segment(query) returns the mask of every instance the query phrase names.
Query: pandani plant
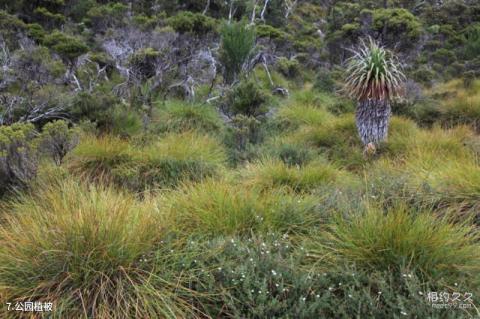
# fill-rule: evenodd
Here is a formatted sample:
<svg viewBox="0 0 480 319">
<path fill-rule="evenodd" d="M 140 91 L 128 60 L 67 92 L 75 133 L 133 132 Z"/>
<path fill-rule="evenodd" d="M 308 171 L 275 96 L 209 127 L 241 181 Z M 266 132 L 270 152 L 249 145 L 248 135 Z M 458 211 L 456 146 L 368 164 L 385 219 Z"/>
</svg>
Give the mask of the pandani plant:
<svg viewBox="0 0 480 319">
<path fill-rule="evenodd" d="M 359 135 L 365 147 L 365 152 L 374 152 L 379 144 L 387 139 L 389 122 L 391 115 L 391 104 L 392 100 L 401 96 L 403 92 L 403 84 L 405 81 L 405 76 L 402 71 L 402 67 L 397 58 L 393 53 L 376 43 L 371 37 L 366 40 L 362 40 L 360 44 L 356 49 L 352 50 L 353 54 L 347 61 L 345 86 L 344 89 L 349 97 L 354 98 L 357 102 L 356 117 L 356 123 Z"/>
</svg>

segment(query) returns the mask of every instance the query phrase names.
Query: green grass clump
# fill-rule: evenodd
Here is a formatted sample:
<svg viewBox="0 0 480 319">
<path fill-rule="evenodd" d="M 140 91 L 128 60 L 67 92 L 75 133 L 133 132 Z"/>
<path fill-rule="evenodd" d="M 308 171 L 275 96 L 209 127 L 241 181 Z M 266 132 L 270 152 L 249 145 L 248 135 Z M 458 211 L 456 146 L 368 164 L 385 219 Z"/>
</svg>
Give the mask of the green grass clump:
<svg viewBox="0 0 480 319">
<path fill-rule="evenodd" d="M 287 187 L 293 191 L 298 192 L 306 192 L 311 191 L 318 187 L 327 185 L 334 187 L 335 182 L 351 178 L 347 173 L 341 171 L 330 164 L 318 162 L 311 162 L 302 167 L 296 166 L 290 166 L 278 160 L 265 160 L 255 165 L 249 165 L 244 173 L 247 187 L 254 187 L 263 190 L 269 190 L 280 187 Z"/>
<path fill-rule="evenodd" d="M 470 212 L 474 214 L 479 207 L 480 183 L 478 155 L 472 145 L 477 138 L 467 126 L 460 126 L 455 128 L 447 130 L 436 127 L 430 130 L 416 130 L 405 131 L 404 135 L 398 134 L 393 136 L 389 143 L 385 147 L 388 156 L 377 162 L 370 168 L 368 174 L 372 177 L 371 181 L 372 187 L 379 190 L 383 189 L 383 193 L 389 193 L 387 197 L 394 197 L 396 188 L 398 197 L 408 197 L 411 203 L 417 206 L 430 205 L 438 209 L 461 209 L 465 213 Z M 393 181 L 401 182 L 404 186 L 396 185 Z M 382 180 L 389 182 L 384 184 Z M 378 176 L 382 176 L 379 180 Z"/>
<path fill-rule="evenodd" d="M 439 87 L 436 93 L 441 95 L 442 93 L 446 96 L 439 105 L 438 108 L 440 112 L 440 121 L 445 125 L 450 127 L 451 126 L 461 124 L 466 124 L 470 125 L 478 132 L 480 132 L 480 95 L 479 91 L 480 87 L 480 81 L 477 80 L 473 82 L 470 88 L 465 89 L 460 80 L 453 80 Z"/>
<path fill-rule="evenodd" d="M 219 132 L 222 127 L 222 123 L 218 114 L 212 106 L 208 105 L 199 105 L 176 101 L 171 101 L 160 107 L 156 111 L 153 121 L 154 129 L 160 132 L 177 132 L 177 133 L 195 130 L 210 133 Z"/>
<path fill-rule="evenodd" d="M 98 178 L 102 178 L 116 166 L 129 162 L 133 151 L 128 141 L 119 138 L 114 136 L 105 135 L 100 137 L 90 136 L 83 137 L 80 144 L 75 148 L 72 155 L 73 159 L 68 164 L 72 171 L 84 175 Z"/>
<path fill-rule="evenodd" d="M 321 92 L 316 91 L 311 89 L 307 86 L 304 90 L 296 91 L 292 94 L 292 99 L 293 103 L 300 105 L 304 105 L 318 107 L 324 107 L 328 108 L 334 105 L 337 101 L 336 97 L 333 95 Z"/>
<path fill-rule="evenodd" d="M 329 159 L 349 169 L 356 169 L 361 168 L 365 161 L 362 154 L 361 146 L 361 142 L 358 136 L 353 116 L 349 115 L 345 115 L 335 118 L 325 125 L 319 126 L 306 126 L 295 134 L 292 138 L 291 143 L 306 144 L 311 147 L 317 148 L 322 153 L 326 154 Z"/>
<path fill-rule="evenodd" d="M 277 114 L 277 118 L 281 125 L 286 127 L 297 128 L 302 125 L 308 125 L 315 126 L 324 125 L 333 119 L 333 116 L 327 111 L 323 109 L 318 107 L 300 104 L 293 104 L 293 105 L 282 107 Z"/>
<path fill-rule="evenodd" d="M 167 195 L 160 201 L 176 224 L 180 233 L 209 236 L 243 234 L 248 234 L 253 231 L 264 232 L 275 230 L 286 232 L 303 232 L 310 227 L 321 222 L 321 216 L 315 209 L 314 199 L 303 196 L 293 196 L 281 188 L 270 192 L 261 192 L 255 189 L 233 184 L 225 180 L 208 179 L 202 183 L 189 184 Z"/>
<path fill-rule="evenodd" d="M 478 229 L 465 222 L 461 224 L 454 224 L 447 217 L 439 218 L 434 215 L 432 211 L 411 211 L 403 206 L 392 207 L 386 212 L 376 208 L 369 208 L 366 213 L 355 214 L 348 216 L 337 214 L 327 231 L 320 234 L 320 240 L 312 242 L 311 251 L 313 258 L 321 259 L 326 258 L 335 263 L 353 263 L 366 269 L 396 271 L 404 269 L 439 280 L 443 277 L 458 280 L 462 278 L 475 278 L 480 266 L 480 250 Z"/>
<path fill-rule="evenodd" d="M 220 144 L 212 138 L 206 135 L 202 135 L 192 132 L 187 132 L 180 134 L 172 134 L 142 147 L 133 147 L 126 141 L 107 136 L 99 138 L 93 137 L 86 138 L 75 150 L 69 167 L 75 173 L 96 180 L 112 183 L 120 187 L 124 187 L 134 191 L 141 191 L 152 188 L 171 188 L 186 180 L 197 181 L 217 174 L 226 160 L 226 156 Z"/>
<path fill-rule="evenodd" d="M 171 283 L 162 279 L 154 267 L 147 259 L 156 246 L 167 233 L 168 224 L 153 201 L 139 203 L 132 197 L 107 188 L 83 185 L 74 180 L 67 180 L 55 186 L 39 185 L 32 195 L 21 195 L 19 199 L 8 204 L 9 212 L 4 212 L 0 233 L 0 289 L 3 300 L 18 301 L 46 301 L 54 303 L 52 318 L 79 318 L 83 317 L 110 318 L 126 317 L 173 318 L 181 317 L 190 311 L 173 287 L 181 282 Z M 2 307 L 2 317 L 6 316 L 6 307 Z"/>
</svg>

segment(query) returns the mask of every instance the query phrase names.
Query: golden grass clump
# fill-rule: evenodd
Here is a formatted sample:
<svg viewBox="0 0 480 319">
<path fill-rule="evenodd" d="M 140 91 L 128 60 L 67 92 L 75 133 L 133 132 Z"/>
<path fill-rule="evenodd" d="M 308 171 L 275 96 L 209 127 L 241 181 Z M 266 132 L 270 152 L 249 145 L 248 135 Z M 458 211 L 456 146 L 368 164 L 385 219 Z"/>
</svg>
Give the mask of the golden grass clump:
<svg viewBox="0 0 480 319">
<path fill-rule="evenodd" d="M 209 237 L 216 236 L 247 235 L 256 232 L 278 231 L 285 232 L 301 232 L 311 225 L 322 221 L 315 210 L 314 198 L 307 196 L 296 196 L 283 189 L 276 189 L 269 192 L 262 192 L 257 189 L 238 184 L 231 183 L 224 179 L 208 179 L 200 183 L 189 183 L 180 188 L 165 195 L 160 200 L 162 205 L 166 210 L 180 233 L 189 234 L 196 234 Z"/>
<path fill-rule="evenodd" d="M 448 215 L 441 218 L 436 217 L 432 211 L 417 211 L 411 210 L 401 205 L 392 206 L 386 213 L 380 208 L 371 207 L 364 213 L 353 212 L 348 215 L 338 213 L 326 231 L 319 234 L 319 240 L 310 242 L 312 258 L 334 263 L 352 263 L 370 270 L 384 270 L 397 271 L 401 269 L 409 269 L 430 277 L 438 279 L 448 274 L 458 279 L 466 275 L 473 279 L 480 269 L 480 250 L 478 229 L 467 220 L 462 224 L 456 224 L 450 221 Z"/>
<path fill-rule="evenodd" d="M 164 317 L 177 318 L 189 311 L 173 287 L 178 283 L 169 283 L 162 279 L 161 273 L 152 263 L 150 257 L 167 231 L 169 226 L 155 203 L 149 200 L 139 203 L 131 196 L 101 186 L 87 186 L 74 180 L 68 179 L 54 186 L 42 185 L 30 195 L 21 195 L 19 199 L 8 204 L 9 212 L 3 212 L 4 219 L 0 228 L 0 290 L 4 301 L 35 301 L 54 302 L 54 318 L 77 318 L 84 317 L 107 318 L 131 317 L 154 318 Z"/>
<path fill-rule="evenodd" d="M 214 138 L 194 132 L 186 132 L 178 134 L 170 134 L 146 146 L 140 147 L 133 147 L 126 141 L 110 136 L 98 137 L 86 137 L 74 152 L 69 165 L 71 171 L 81 176 L 85 176 L 91 179 L 109 183 L 138 192 L 149 189 L 162 188 L 173 188 L 183 181 L 188 180 L 198 181 L 210 176 L 218 175 L 226 160 L 226 156 L 223 148 Z"/>
<path fill-rule="evenodd" d="M 302 166 L 290 166 L 279 160 L 269 160 L 267 159 L 255 164 L 251 164 L 247 166 L 243 173 L 246 187 L 254 187 L 261 190 L 271 190 L 277 188 L 287 187 L 295 192 L 309 192 L 314 190 L 319 187 L 324 186 L 335 187 L 337 182 L 338 184 L 347 183 L 354 183 L 354 177 L 348 173 L 337 168 L 333 165 L 326 162 L 315 161 Z"/>
</svg>

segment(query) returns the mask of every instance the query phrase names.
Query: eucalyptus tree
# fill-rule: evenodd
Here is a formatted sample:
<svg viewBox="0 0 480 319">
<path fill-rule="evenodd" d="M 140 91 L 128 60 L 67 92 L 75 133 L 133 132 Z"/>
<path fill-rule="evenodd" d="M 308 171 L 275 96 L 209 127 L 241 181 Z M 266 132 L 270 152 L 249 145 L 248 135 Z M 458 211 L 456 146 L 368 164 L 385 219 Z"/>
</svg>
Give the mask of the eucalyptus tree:
<svg viewBox="0 0 480 319">
<path fill-rule="evenodd" d="M 353 56 L 347 60 L 347 76 L 344 88 L 349 96 L 357 101 L 356 120 L 357 129 L 361 139 L 367 150 L 374 151 L 379 144 L 387 139 L 389 125 L 391 114 L 391 101 L 401 95 L 403 91 L 403 84 L 405 80 L 401 65 L 395 55 L 390 51 L 377 44 L 373 39 L 369 38 L 368 40 L 362 41 L 358 48 L 353 51 Z"/>
</svg>

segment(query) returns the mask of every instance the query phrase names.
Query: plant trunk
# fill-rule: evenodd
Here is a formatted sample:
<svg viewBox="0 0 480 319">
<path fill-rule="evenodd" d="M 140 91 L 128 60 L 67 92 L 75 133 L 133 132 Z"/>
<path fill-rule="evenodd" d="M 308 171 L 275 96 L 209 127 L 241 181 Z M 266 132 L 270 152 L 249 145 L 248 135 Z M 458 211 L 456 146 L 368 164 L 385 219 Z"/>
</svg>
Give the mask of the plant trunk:
<svg viewBox="0 0 480 319">
<path fill-rule="evenodd" d="M 391 114 L 391 107 L 389 101 L 371 100 L 358 102 L 356 114 L 356 123 L 359 135 L 364 145 L 372 144 L 376 146 L 387 139 L 389 122 Z"/>
</svg>

